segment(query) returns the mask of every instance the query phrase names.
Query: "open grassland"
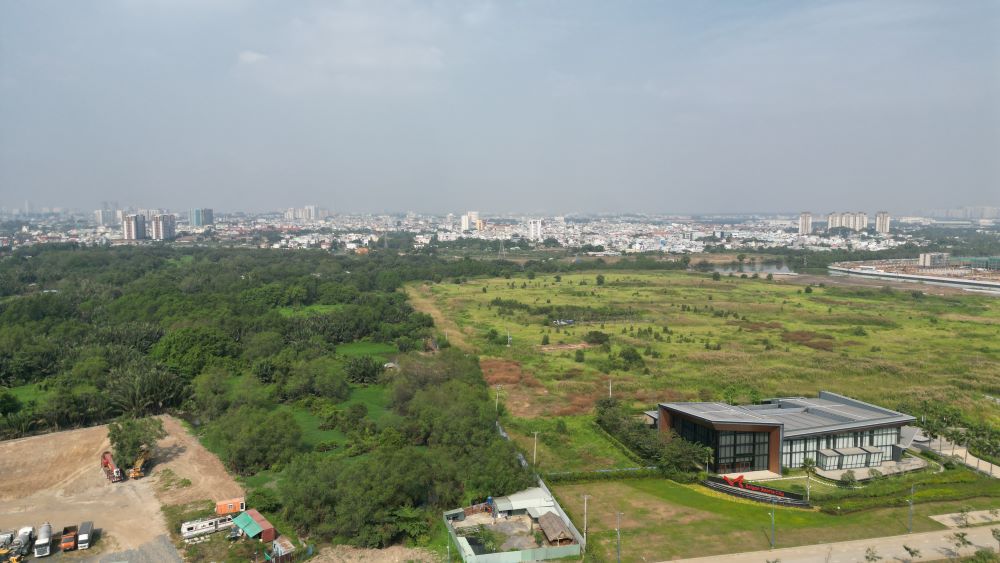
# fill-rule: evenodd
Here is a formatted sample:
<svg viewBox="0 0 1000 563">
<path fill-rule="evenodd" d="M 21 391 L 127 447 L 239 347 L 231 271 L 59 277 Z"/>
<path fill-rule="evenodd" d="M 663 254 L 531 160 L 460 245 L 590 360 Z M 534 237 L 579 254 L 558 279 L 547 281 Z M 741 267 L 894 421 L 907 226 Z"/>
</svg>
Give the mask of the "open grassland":
<svg viewBox="0 0 1000 563">
<path fill-rule="evenodd" d="M 725 277 L 715 282 L 710 275 L 679 272 L 603 272 L 605 282 L 598 286 L 596 273 L 519 277 L 470 280 L 463 284 L 443 283 L 419 289 L 440 313 L 450 319 L 483 357 L 484 376 L 492 386 L 502 385 L 501 399 L 508 413 L 519 419 L 578 415 L 590 412 L 596 400 L 608 394 L 609 382 L 616 397 L 630 399 L 636 408 L 649 409 L 658 401 L 695 400 L 747 400 L 778 395 L 814 395 L 820 390 L 835 391 L 886 406 L 901 408 L 925 398 L 946 401 L 973 417 L 1000 424 L 1000 409 L 986 395 L 1000 395 L 1000 303 L 995 297 L 972 295 L 934 296 L 922 294 L 917 284 L 909 291 L 835 287 L 806 287 L 776 280 Z M 611 336 L 608 345 L 591 345 L 583 342 L 588 331 L 601 331 Z M 641 354 L 641 365 L 623 365 L 619 353 L 633 347 Z M 552 326 L 555 319 L 573 319 L 572 327 Z"/>
<path fill-rule="evenodd" d="M 561 504 L 581 530 L 583 522 L 583 495 L 588 495 L 588 551 L 599 561 L 615 561 L 616 515 L 621 511 L 622 561 L 651 561 L 768 549 L 770 533 L 770 507 L 712 492 L 698 485 L 683 485 L 663 479 L 636 479 L 630 480 L 592 482 L 552 487 Z M 907 533 L 908 508 L 901 507 L 877 509 L 837 516 L 813 510 L 777 508 L 775 518 L 777 547 L 785 547 L 851 540 Z M 951 502 L 931 502 L 915 505 L 913 532 L 937 530 L 945 527 L 928 516 L 958 511 L 963 507 L 982 509 L 999 507 L 1000 503 L 996 498 L 979 498 L 970 500 Z"/>
</svg>

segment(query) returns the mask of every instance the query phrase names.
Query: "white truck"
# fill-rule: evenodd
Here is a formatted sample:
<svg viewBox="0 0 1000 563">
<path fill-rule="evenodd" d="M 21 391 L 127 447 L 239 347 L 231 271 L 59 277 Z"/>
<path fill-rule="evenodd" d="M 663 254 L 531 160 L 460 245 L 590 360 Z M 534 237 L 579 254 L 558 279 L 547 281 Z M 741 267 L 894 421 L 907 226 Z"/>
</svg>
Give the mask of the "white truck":
<svg viewBox="0 0 1000 563">
<path fill-rule="evenodd" d="M 90 521 L 86 521 L 80 524 L 77 541 L 77 546 L 79 550 L 88 549 L 90 546 L 91 537 L 93 534 L 93 523 Z"/>
<path fill-rule="evenodd" d="M 51 552 L 52 528 L 51 524 L 45 521 L 39 529 L 37 538 L 36 538 L 34 546 L 34 555 L 36 558 L 48 556 Z"/>
</svg>

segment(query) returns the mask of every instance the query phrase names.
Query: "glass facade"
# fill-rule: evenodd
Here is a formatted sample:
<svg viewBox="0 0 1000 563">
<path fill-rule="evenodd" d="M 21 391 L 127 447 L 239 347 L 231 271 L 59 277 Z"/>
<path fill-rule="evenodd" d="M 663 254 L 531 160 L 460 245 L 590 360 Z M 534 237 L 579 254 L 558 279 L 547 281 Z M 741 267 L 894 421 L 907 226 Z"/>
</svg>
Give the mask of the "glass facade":
<svg viewBox="0 0 1000 563">
<path fill-rule="evenodd" d="M 892 446 L 899 442 L 900 427 L 887 427 L 855 432 L 850 432 L 813 437 L 789 439 L 784 440 L 782 446 L 782 466 L 792 468 L 801 467 L 804 457 L 810 457 L 819 463 L 818 451 L 840 449 L 868 447 L 876 448 L 882 451 L 882 456 L 872 455 L 866 465 L 853 465 L 858 460 L 851 460 L 851 467 L 863 467 L 876 465 L 892 457 Z"/>
<path fill-rule="evenodd" d="M 719 431 L 679 417 L 674 419 L 674 430 L 684 439 L 711 447 L 714 452 L 714 471 L 720 474 L 764 470 L 768 470 L 769 432 L 753 432 Z"/>
</svg>

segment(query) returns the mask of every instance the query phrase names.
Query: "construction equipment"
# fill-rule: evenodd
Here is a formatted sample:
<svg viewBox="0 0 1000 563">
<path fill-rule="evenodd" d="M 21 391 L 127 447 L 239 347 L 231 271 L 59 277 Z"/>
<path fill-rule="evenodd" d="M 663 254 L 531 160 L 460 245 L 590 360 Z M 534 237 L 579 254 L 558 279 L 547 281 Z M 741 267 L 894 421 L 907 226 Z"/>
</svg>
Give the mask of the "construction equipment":
<svg viewBox="0 0 1000 563">
<path fill-rule="evenodd" d="M 52 528 L 51 524 L 45 521 L 39 529 L 38 535 L 34 544 L 34 556 L 37 558 L 48 556 L 51 552 Z"/>
<path fill-rule="evenodd" d="M 60 542 L 60 551 L 65 552 L 75 550 L 77 547 L 77 542 L 78 528 L 74 525 L 63 527 Z"/>
<path fill-rule="evenodd" d="M 150 449 L 144 445 L 141 448 L 133 467 L 128 470 L 128 477 L 131 479 L 138 479 L 144 477 L 144 467 L 151 456 Z"/>
<path fill-rule="evenodd" d="M 112 455 L 110 451 L 106 451 L 102 453 L 101 461 L 101 465 L 107 479 L 113 483 L 123 481 L 124 476 L 120 468 L 115 465 Z"/>
<path fill-rule="evenodd" d="M 90 521 L 85 521 L 80 525 L 77 537 L 77 547 L 81 550 L 88 549 L 90 546 L 90 540 L 93 533 L 93 523 Z"/>
<path fill-rule="evenodd" d="M 18 531 L 17 536 L 10 545 L 9 550 L 10 561 L 20 561 L 20 559 L 27 555 L 31 548 L 32 542 L 34 538 L 34 528 L 29 526 L 23 527 Z"/>
</svg>

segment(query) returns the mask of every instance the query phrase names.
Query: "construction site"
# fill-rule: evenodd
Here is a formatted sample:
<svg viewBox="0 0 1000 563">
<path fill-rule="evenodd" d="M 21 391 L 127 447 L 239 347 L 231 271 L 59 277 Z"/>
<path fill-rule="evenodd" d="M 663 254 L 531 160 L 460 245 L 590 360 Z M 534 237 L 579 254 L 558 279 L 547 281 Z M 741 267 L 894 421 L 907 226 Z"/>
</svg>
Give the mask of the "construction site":
<svg viewBox="0 0 1000 563">
<path fill-rule="evenodd" d="M 166 436 L 158 442 L 155 450 L 143 449 L 135 460 L 113 460 L 106 425 L 0 442 L 0 557 L 16 562 L 26 557 L 42 557 L 63 551 L 87 549 L 87 560 L 144 562 L 181 561 L 181 557 L 171 540 L 162 507 L 212 499 L 234 499 L 243 497 L 244 490 L 227 472 L 221 462 L 198 442 L 177 419 L 163 415 L 162 420 Z M 244 509 L 239 503 L 232 511 Z"/>
<path fill-rule="evenodd" d="M 970 289 L 993 291 L 1000 291 L 1000 257 L 956 257 L 946 253 L 921 253 L 917 259 L 899 259 L 853 262 L 842 262 L 833 264 L 828 267 L 831 273 L 932 284 L 950 285 Z"/>
</svg>

